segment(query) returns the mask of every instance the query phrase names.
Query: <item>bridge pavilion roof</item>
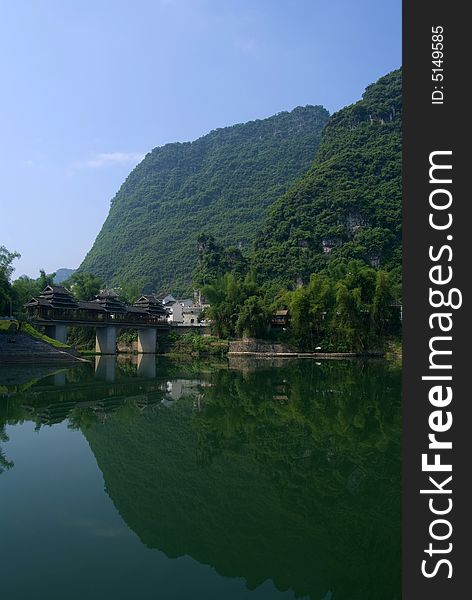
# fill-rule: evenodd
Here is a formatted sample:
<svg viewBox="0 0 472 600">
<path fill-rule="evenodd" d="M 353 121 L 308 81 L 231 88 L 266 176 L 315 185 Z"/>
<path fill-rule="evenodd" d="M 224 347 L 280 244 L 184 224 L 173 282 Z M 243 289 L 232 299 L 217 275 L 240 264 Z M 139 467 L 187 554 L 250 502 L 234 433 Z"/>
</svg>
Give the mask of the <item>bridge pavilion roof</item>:
<svg viewBox="0 0 472 600">
<path fill-rule="evenodd" d="M 78 301 L 78 307 L 79 309 L 88 310 L 96 312 L 106 312 L 105 308 L 95 301 Z"/>
<path fill-rule="evenodd" d="M 49 301 L 44 298 L 38 297 L 32 297 L 31 300 L 23 305 L 25 307 L 46 306 L 50 307 L 51 305 Z"/>
<path fill-rule="evenodd" d="M 127 312 L 133 314 L 140 314 L 147 315 L 150 313 L 143 308 L 138 307 L 134 306 L 127 306 Z"/>
<path fill-rule="evenodd" d="M 78 303 L 72 295 L 71 292 L 64 287 L 58 286 L 48 285 L 41 293 L 39 297 L 31 298 L 33 299 L 24 306 L 35 306 L 39 305 L 48 306 L 53 308 L 70 309 L 74 309 L 78 308 Z"/>
<path fill-rule="evenodd" d="M 146 313 L 157 316 L 166 316 L 167 312 L 164 307 L 161 300 L 159 300 L 156 296 L 152 295 L 143 295 L 137 300 L 133 306 L 137 308 L 143 309 Z"/>
<path fill-rule="evenodd" d="M 104 290 L 98 294 L 92 302 L 96 303 L 103 308 L 108 312 L 113 313 L 123 313 L 127 312 L 127 308 L 125 304 L 119 300 L 117 294 L 111 290 Z"/>
</svg>

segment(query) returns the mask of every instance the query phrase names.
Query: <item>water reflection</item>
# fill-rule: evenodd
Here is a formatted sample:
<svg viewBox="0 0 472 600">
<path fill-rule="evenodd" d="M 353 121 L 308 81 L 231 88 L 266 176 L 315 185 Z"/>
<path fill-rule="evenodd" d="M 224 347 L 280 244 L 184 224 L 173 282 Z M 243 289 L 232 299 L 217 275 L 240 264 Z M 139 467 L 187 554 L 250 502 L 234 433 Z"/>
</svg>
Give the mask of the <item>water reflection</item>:
<svg viewBox="0 0 472 600">
<path fill-rule="evenodd" d="M 114 382 L 116 375 L 116 360 L 114 356 L 103 356 L 97 355 L 95 358 L 95 379 L 110 382 Z"/>
<path fill-rule="evenodd" d="M 7 470 L 11 469 L 14 465 L 14 463 L 6 458 L 6 457 L 4 452 L 0 444 L 0 474 Z M 0 442 L 6 442 L 9 440 L 8 436 L 5 431 L 5 425 L 0 423 Z"/>
<path fill-rule="evenodd" d="M 56 386 L 61 387 L 65 385 L 66 383 L 66 371 L 62 371 L 57 373 L 52 377 L 54 378 L 53 383 Z"/>
<path fill-rule="evenodd" d="M 137 360 L 137 373 L 138 377 L 149 378 L 151 379 L 156 377 L 156 360 L 154 355 L 148 354 L 139 354 Z"/>
<path fill-rule="evenodd" d="M 0 437 L 3 425 L 27 418 L 36 422 L 38 427 L 66 419 L 86 437 L 105 480 L 105 488 L 123 519 L 147 547 L 158 549 L 171 558 L 188 555 L 227 577 L 243 577 L 250 590 L 271 579 L 278 590 L 317 600 L 393 600 L 400 597 L 400 372 L 384 363 L 337 363 L 289 362 L 278 368 L 267 363 L 239 363 L 229 370 L 225 365 L 202 365 L 144 361 L 120 363 L 99 360 L 95 370 L 86 366 L 63 373 L 65 384 L 53 385 L 46 379 L 25 390 L 14 392 L 14 402 L 0 403 Z"/>
</svg>

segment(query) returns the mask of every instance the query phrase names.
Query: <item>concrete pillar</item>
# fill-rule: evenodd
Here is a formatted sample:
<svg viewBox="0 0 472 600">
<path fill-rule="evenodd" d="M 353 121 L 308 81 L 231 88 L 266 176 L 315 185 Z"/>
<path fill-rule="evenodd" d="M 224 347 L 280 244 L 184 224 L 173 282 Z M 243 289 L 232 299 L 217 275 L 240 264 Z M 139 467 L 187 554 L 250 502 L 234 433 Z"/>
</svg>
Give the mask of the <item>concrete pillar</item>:
<svg viewBox="0 0 472 600">
<path fill-rule="evenodd" d="M 116 365 L 115 356 L 95 356 L 95 378 L 103 381 L 110 382 L 115 382 Z"/>
<path fill-rule="evenodd" d="M 139 377 L 150 378 L 156 378 L 156 357 L 151 354 L 139 354 L 137 362 L 137 373 Z"/>
<path fill-rule="evenodd" d="M 100 354 L 116 354 L 116 340 L 117 330 L 116 326 L 108 326 L 104 327 L 96 327 L 96 352 Z"/>
<path fill-rule="evenodd" d="M 45 328 L 45 334 L 49 337 L 58 341 L 62 343 L 66 343 L 67 339 L 67 326 L 63 324 L 54 324 L 52 325 L 47 325 Z"/>
<path fill-rule="evenodd" d="M 157 330 L 154 328 L 147 328 L 145 329 L 138 329 L 138 353 L 143 353 L 156 354 Z"/>
</svg>

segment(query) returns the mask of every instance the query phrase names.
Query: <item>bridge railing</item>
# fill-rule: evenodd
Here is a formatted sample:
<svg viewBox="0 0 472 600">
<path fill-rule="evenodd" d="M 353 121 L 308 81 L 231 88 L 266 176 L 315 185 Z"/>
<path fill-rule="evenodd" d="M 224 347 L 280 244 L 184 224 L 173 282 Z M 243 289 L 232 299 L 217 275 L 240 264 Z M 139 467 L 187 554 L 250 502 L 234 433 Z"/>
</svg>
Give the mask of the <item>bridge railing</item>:
<svg viewBox="0 0 472 600">
<path fill-rule="evenodd" d="M 67 322 L 107 324 L 122 324 L 151 325 L 168 325 L 166 317 L 155 316 L 151 314 L 120 313 L 97 312 L 78 309 L 63 309 L 44 307 L 37 307 L 28 310 L 29 317 L 33 320 L 48 322 Z"/>
</svg>

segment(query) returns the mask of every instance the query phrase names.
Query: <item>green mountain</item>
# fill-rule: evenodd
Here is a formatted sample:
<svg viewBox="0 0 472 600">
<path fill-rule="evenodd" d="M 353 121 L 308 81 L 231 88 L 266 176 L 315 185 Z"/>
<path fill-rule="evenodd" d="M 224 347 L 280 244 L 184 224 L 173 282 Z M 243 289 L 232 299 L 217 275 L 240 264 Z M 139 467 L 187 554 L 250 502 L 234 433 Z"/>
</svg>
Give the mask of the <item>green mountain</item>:
<svg viewBox="0 0 472 600">
<path fill-rule="evenodd" d="M 75 269 L 63 268 L 59 268 L 61 269 L 57 269 L 54 279 L 54 283 L 59 284 L 70 278 L 75 272 Z"/>
<path fill-rule="evenodd" d="M 257 230 L 261 225 L 269 207 L 309 168 L 319 144 L 322 129 L 328 120 L 328 112 L 322 106 L 305 106 L 264 119 L 215 130 L 193 142 L 169 144 L 155 149 L 132 171 L 112 201 L 109 214 L 93 246 L 80 266 L 79 271 L 94 273 L 108 283 L 137 282 L 146 290 L 181 292 L 189 288 L 197 258 L 196 254 L 197 238 L 202 231 L 212 234 L 222 244 L 250 248 Z"/>
<path fill-rule="evenodd" d="M 383 77 L 368 87 L 360 101 L 333 114 L 325 127 L 316 157 L 310 169 L 289 191 L 274 203 L 256 241 L 255 248 L 255 265 L 262 278 L 268 280 L 278 279 L 289 285 L 299 281 L 307 281 L 311 273 L 324 270 L 335 258 L 362 260 L 368 264 L 388 270 L 401 267 L 401 220 L 402 74 L 400 69 Z"/>
</svg>

